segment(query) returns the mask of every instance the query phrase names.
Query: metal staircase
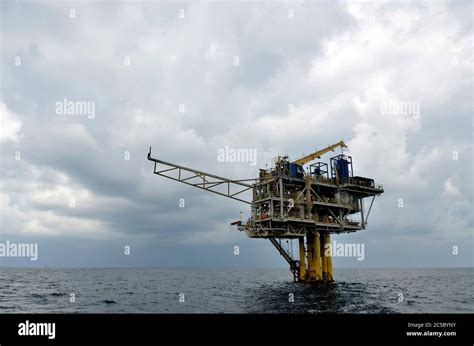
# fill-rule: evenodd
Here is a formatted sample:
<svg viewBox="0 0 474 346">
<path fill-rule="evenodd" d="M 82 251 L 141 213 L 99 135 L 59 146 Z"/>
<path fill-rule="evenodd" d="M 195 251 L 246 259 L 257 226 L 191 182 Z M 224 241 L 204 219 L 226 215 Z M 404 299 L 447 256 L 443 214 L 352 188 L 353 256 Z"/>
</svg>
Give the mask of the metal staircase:
<svg viewBox="0 0 474 346">
<path fill-rule="evenodd" d="M 297 282 L 299 277 L 299 261 L 294 259 L 293 258 L 288 250 L 283 247 L 282 243 L 281 238 L 269 238 L 270 241 L 275 247 L 287 262 L 289 263 L 291 272 L 293 273 L 294 282 Z"/>
</svg>

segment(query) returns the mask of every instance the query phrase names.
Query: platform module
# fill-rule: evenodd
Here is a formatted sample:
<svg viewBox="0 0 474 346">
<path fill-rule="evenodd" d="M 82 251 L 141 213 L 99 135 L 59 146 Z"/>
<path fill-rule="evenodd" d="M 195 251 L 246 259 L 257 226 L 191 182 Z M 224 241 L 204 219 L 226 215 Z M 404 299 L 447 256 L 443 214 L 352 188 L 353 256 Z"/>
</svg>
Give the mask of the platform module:
<svg viewBox="0 0 474 346">
<path fill-rule="evenodd" d="M 332 261 L 330 247 L 332 234 L 358 231 L 366 228 L 375 197 L 383 193 L 383 185 L 375 184 L 374 179 L 353 175 L 352 157 L 344 153 L 345 143 L 341 141 L 292 162 L 287 155 L 274 158 L 270 169 L 260 169 L 258 178 L 235 180 L 226 178 L 167 162 L 151 157 L 151 147 L 147 158 L 154 163 L 154 173 L 161 176 L 227 197 L 250 205 L 250 217 L 245 221 L 241 220 L 231 223 L 252 238 L 267 238 L 289 264 L 294 280 L 298 282 L 317 281 L 333 281 Z M 331 158 L 329 164 L 318 160 L 325 154 L 341 147 L 342 153 Z M 298 255 L 295 257 L 289 242 L 298 240 Z M 246 191 L 252 191 L 252 201 L 242 197 Z M 365 208 L 364 199 L 370 199 L 369 207 Z"/>
</svg>

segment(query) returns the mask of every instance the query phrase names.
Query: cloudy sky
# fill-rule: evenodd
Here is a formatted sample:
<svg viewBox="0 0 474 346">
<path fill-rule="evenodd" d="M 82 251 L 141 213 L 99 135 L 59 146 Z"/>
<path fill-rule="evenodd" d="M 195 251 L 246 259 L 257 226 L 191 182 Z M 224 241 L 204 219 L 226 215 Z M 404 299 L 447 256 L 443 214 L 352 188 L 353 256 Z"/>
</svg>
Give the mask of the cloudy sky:
<svg viewBox="0 0 474 346">
<path fill-rule="evenodd" d="M 286 154 L 294 158 L 344 138 L 353 157 L 355 174 L 372 177 L 384 186 L 386 192 L 375 201 L 366 231 L 333 237 L 338 242 L 364 242 L 365 261 L 335 258 L 334 267 L 423 267 L 472 266 L 473 238 L 473 54 L 472 1 L 382 2 L 194 2 L 135 2 L 1 1 L 1 216 L 0 241 L 39 243 L 39 260 L 1 258 L 0 265 L 45 266 L 200 266 L 287 267 L 268 241 L 247 238 L 244 234 L 230 228 L 229 223 L 249 214 L 249 206 L 153 175 L 151 163 L 145 159 L 150 145 L 154 157 L 233 178 L 252 178 L 277 155 Z M 227 147 L 257 149 L 257 166 L 239 162 L 217 162 L 217 150 Z M 56 105 L 65 99 L 94 105 L 94 114 L 61 114 Z M 415 105 L 410 114 L 403 114 L 386 105 Z M 234 245 L 240 246 L 240 256 L 234 256 Z M 124 255 L 124 246 L 130 246 L 131 255 Z"/>
</svg>

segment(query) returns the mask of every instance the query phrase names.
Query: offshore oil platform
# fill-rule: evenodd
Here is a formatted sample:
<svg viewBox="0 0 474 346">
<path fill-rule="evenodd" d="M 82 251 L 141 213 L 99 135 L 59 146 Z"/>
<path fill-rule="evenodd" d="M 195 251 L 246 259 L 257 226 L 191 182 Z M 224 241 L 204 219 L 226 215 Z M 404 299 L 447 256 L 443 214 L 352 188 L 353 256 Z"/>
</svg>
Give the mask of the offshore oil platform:
<svg viewBox="0 0 474 346">
<path fill-rule="evenodd" d="M 330 235 L 346 232 L 353 232 L 365 229 L 375 197 L 383 193 L 383 185 L 375 184 L 373 179 L 353 175 L 352 157 L 342 153 L 331 158 L 329 164 L 321 161 L 313 162 L 323 155 L 340 147 L 342 152 L 348 147 L 341 141 L 292 162 L 288 156 L 277 156 L 269 169 L 260 169 L 259 178 L 235 180 L 222 177 L 157 159 L 151 156 L 151 146 L 148 155 L 148 160 L 153 161 L 155 174 L 251 205 L 251 215 L 245 222 L 241 219 L 230 224 L 237 226 L 238 230 L 243 231 L 251 238 L 268 238 L 288 263 L 295 282 L 328 282 L 333 281 Z M 287 244 L 298 239 L 298 257 L 293 256 L 292 246 Z M 244 199 L 241 194 L 252 190 L 253 196 L 251 201 Z M 370 204 L 366 212 L 363 199 L 371 197 Z"/>
</svg>

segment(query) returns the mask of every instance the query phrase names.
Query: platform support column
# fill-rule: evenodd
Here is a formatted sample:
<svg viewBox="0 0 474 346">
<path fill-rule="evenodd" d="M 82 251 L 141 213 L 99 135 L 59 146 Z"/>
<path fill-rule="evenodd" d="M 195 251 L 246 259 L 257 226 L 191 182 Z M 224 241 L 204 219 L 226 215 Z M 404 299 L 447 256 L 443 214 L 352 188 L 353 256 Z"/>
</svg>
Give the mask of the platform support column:
<svg viewBox="0 0 474 346">
<path fill-rule="evenodd" d="M 308 268 L 307 277 L 308 281 L 313 281 L 316 274 L 315 262 L 313 258 L 314 258 L 314 235 L 312 232 L 308 232 L 307 235 L 307 251 L 308 257 L 307 255 L 308 263 Z"/>
<path fill-rule="evenodd" d="M 322 274 L 322 278 L 323 280 L 327 280 L 327 261 L 325 245 L 325 234 L 323 233 L 320 238 L 320 248 L 321 260 Z"/>
<path fill-rule="evenodd" d="M 331 246 L 330 234 L 329 232 L 325 234 L 325 238 L 326 258 L 327 281 L 333 281 L 333 270 L 332 265 Z"/>
<path fill-rule="evenodd" d="M 314 246 L 314 251 L 316 263 L 315 262 L 316 272 L 316 280 L 322 280 L 322 265 L 321 260 L 320 241 L 320 234 L 317 230 L 315 233 Z"/>
<path fill-rule="evenodd" d="M 305 250 L 304 237 L 300 237 L 299 240 L 299 280 L 303 282 L 306 278 L 306 261 Z"/>
<path fill-rule="evenodd" d="M 321 242 L 320 242 L 322 246 L 321 250 L 322 260 L 322 272 L 323 280 L 328 281 L 333 281 L 333 273 L 332 264 L 331 249 L 330 236 L 329 232 L 326 232 L 321 238 Z"/>
<path fill-rule="evenodd" d="M 321 261 L 319 232 L 309 232 L 307 235 L 308 264 L 308 270 L 307 277 L 308 281 L 320 281 L 322 278 Z"/>
</svg>

